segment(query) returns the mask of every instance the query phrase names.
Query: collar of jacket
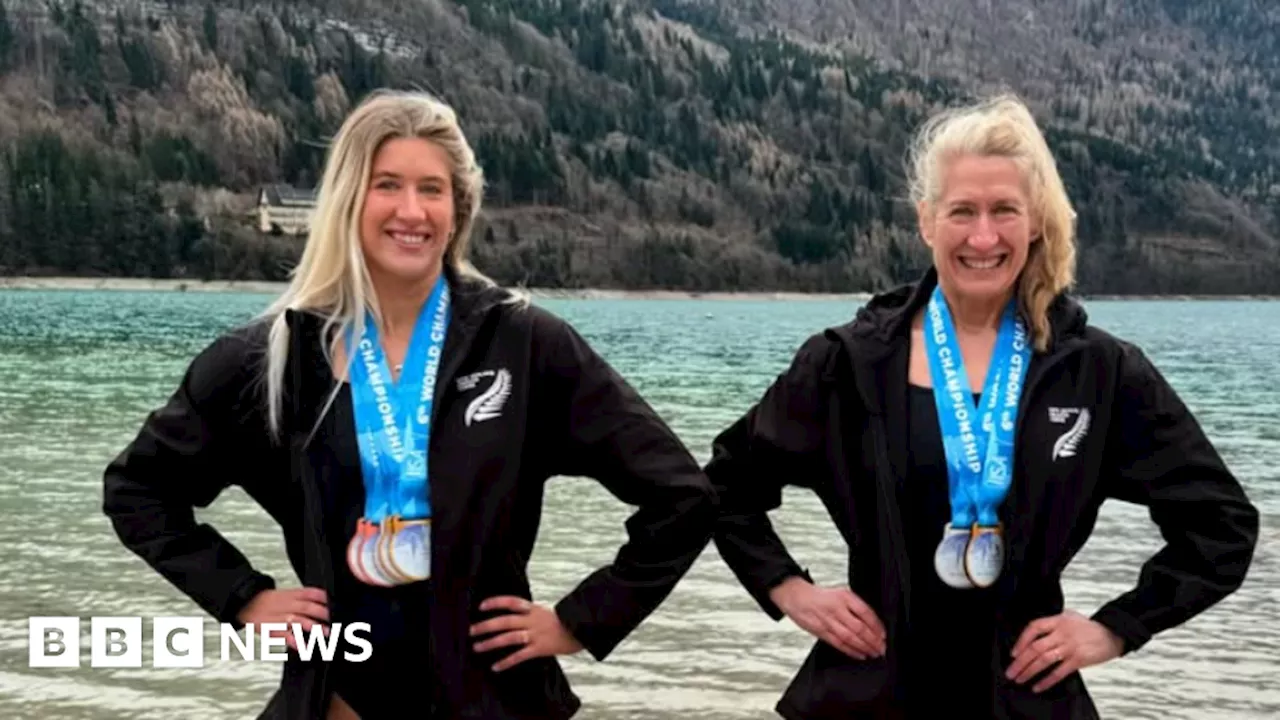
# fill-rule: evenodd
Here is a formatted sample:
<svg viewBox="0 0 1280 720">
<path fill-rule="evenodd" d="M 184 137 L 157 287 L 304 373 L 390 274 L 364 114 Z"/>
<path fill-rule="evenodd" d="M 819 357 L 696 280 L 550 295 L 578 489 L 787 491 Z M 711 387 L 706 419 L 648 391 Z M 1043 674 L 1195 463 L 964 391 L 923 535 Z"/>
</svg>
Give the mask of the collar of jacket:
<svg viewBox="0 0 1280 720">
<path fill-rule="evenodd" d="M 852 322 L 827 330 L 828 337 L 842 345 L 855 365 L 858 391 L 867 410 L 874 414 L 883 414 L 887 403 L 897 400 L 886 395 L 887 389 L 906 387 L 905 363 L 890 363 L 894 359 L 905 360 L 905 353 L 909 353 L 912 321 L 916 314 L 926 306 L 938 281 L 936 269 L 930 266 L 916 282 L 905 284 L 875 296 L 861 308 Z M 1055 355 L 1074 346 L 1083 336 L 1088 320 L 1083 306 L 1063 292 L 1049 306 L 1050 338 L 1045 352 L 1033 352 L 1033 363 Z M 902 378 L 886 377 L 900 370 Z"/>
<path fill-rule="evenodd" d="M 314 399 L 324 397 L 333 387 L 334 382 L 330 366 L 322 360 L 327 340 L 324 330 L 325 316 L 316 310 L 290 308 L 285 311 L 285 319 L 290 332 L 290 359 L 287 372 L 292 388 L 292 427 L 308 431 L 314 424 L 319 406 L 314 406 Z M 444 361 L 439 371 L 436 386 L 435 408 L 439 408 L 442 394 L 473 344 L 479 328 L 490 311 L 510 296 L 506 290 L 458 272 L 456 268 L 446 264 L 443 270 L 451 291 L 450 321 L 442 354 Z"/>
</svg>

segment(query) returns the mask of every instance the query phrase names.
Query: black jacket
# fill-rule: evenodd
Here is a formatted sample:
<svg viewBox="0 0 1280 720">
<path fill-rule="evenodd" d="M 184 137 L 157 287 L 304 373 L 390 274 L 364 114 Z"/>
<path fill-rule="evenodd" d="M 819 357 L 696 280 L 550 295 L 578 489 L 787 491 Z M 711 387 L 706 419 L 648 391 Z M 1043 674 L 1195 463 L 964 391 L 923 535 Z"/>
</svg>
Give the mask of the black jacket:
<svg viewBox="0 0 1280 720">
<path fill-rule="evenodd" d="M 996 718 L 1095 718 L 1096 710 L 1077 672 L 1041 695 L 1003 678 L 1013 645 L 1029 621 L 1063 611 L 1060 575 L 1091 533 L 1102 501 L 1114 498 L 1147 506 L 1167 544 L 1142 566 L 1136 587 L 1103 606 L 1093 617 L 1124 640 L 1126 654 L 1137 649 L 1157 633 L 1187 621 L 1241 586 L 1253 556 L 1259 515 L 1183 403 L 1139 349 L 1087 324 L 1083 309 L 1064 295 L 1051 308 L 1053 339 L 1047 352 L 1033 354 L 1017 421 L 1014 483 L 1001 509 L 1008 549 L 1005 569 L 997 586 L 998 627 L 992 648 Z M 937 282 L 931 269 L 920 282 L 875 297 L 849 323 L 811 336 L 757 404 L 715 440 L 707 472 L 719 494 L 723 516 L 714 538 L 719 552 L 755 600 L 775 619 L 782 617 L 767 592 L 790 575 L 808 576 L 785 549 L 765 513 L 779 506 L 784 484 L 810 488 L 822 501 L 849 548 L 849 586 L 875 610 L 887 627 L 887 654 L 860 662 L 819 641 L 776 707 L 780 715 L 796 720 L 900 717 L 900 672 L 913 661 L 894 640 L 910 626 L 910 562 L 932 562 L 907 556 L 896 492 L 908 463 L 906 410 L 911 323 Z"/>
<path fill-rule="evenodd" d="M 432 675 L 434 718 L 568 718 L 581 706 L 555 658 L 538 658 L 497 674 L 488 668 L 511 648 L 476 654 L 468 626 L 493 614 L 478 611 L 481 600 L 501 593 L 531 598 L 526 569 L 538 527 L 544 481 L 556 475 L 595 477 L 623 502 L 640 507 L 627 523 L 629 538 L 612 563 L 590 575 L 554 607 L 565 626 L 595 659 L 604 659 L 668 594 L 710 541 L 715 515 L 715 496 L 694 458 L 647 404 L 566 323 L 537 307 L 520 308 L 502 302 L 503 293 L 450 274 L 454 304 L 437 385 L 429 459 L 433 533 L 429 652 L 423 658 L 424 679 Z M 230 484 L 241 486 L 282 528 L 288 557 L 302 583 L 334 593 L 334 569 L 320 507 L 332 495 L 337 469 L 317 460 L 324 436 L 305 442 L 334 382 L 321 353 L 321 321 L 310 313 L 288 312 L 291 333 L 282 442 L 268 441 L 258 374 L 266 339 L 264 325 L 249 325 L 220 337 L 194 359 L 175 394 L 148 418 L 134 441 L 106 468 L 104 509 L 124 543 L 213 617 L 229 624 L 253 595 L 274 585 L 216 530 L 193 521 L 193 508 L 207 506 Z M 282 683 L 262 718 L 322 718 L 328 702 L 325 662 L 286 661 Z M 510 396 L 495 419 L 468 418 L 467 407 L 488 385 L 459 382 L 472 373 L 498 370 L 510 371 Z"/>
</svg>

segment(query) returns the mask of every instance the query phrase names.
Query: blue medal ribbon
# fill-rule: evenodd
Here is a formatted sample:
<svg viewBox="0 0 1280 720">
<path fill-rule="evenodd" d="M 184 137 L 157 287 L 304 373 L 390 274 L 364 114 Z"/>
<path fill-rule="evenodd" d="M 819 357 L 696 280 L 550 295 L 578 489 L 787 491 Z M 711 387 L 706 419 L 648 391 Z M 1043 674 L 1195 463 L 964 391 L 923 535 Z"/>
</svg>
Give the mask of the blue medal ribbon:
<svg viewBox="0 0 1280 720">
<path fill-rule="evenodd" d="M 365 560 L 356 577 L 369 573 L 378 584 L 410 581 L 415 578 L 398 567 L 386 568 L 379 563 L 371 543 L 392 541 L 402 520 L 430 521 L 427 460 L 436 382 L 449 320 L 450 290 L 442 274 L 417 319 L 398 384 L 393 384 L 380 342 L 377 326 L 370 315 L 352 356 L 351 377 L 354 415 L 366 494 L 363 523 L 382 526 L 380 533 L 364 541 Z M 414 536 L 423 536 L 423 523 L 416 523 Z"/>
<path fill-rule="evenodd" d="M 948 470 L 951 517 L 934 560 L 939 576 L 953 587 L 988 586 L 998 577 L 1004 553 L 997 509 L 1008 493 L 1012 480 L 1015 427 L 1019 403 L 1031 352 L 1024 323 L 1016 316 L 1013 300 L 1005 307 L 983 393 L 981 414 L 975 405 L 949 308 L 940 288 L 935 288 L 927 308 L 925 343 Z"/>
</svg>

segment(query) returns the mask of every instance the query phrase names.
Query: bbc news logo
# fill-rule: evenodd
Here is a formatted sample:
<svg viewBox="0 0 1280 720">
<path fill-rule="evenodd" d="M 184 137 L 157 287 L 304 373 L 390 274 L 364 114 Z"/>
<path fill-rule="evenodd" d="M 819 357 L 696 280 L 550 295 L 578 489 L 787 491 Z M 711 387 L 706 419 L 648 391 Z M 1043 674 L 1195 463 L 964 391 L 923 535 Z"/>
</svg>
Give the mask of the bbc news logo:
<svg viewBox="0 0 1280 720">
<path fill-rule="evenodd" d="M 317 653 L 322 661 L 331 662 L 336 658 L 341 640 L 360 651 L 343 650 L 342 658 L 351 662 L 363 662 L 371 656 L 372 646 L 366 636 L 370 630 L 369 623 L 332 624 L 327 638 L 318 625 L 305 630 L 299 624 L 265 623 L 256 627 L 249 623 L 239 632 L 232 624 L 219 624 L 219 658 L 225 662 L 238 655 L 240 660 L 283 662 L 289 658 L 289 650 L 284 632 L 291 632 L 300 658 L 309 662 Z M 151 622 L 152 668 L 199 668 L 205 665 L 205 617 L 154 617 Z M 145 642 L 142 617 L 113 617 L 90 617 L 90 666 L 97 668 L 138 668 L 143 666 L 142 650 Z M 81 667 L 81 617 L 29 617 L 29 668 Z"/>
</svg>

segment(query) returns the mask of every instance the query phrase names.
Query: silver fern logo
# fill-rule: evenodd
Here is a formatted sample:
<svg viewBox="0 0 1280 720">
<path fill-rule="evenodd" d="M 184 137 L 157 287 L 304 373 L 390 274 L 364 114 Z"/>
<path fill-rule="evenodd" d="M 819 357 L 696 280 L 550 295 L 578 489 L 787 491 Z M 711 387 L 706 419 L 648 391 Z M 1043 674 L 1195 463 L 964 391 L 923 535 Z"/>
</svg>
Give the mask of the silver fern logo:
<svg viewBox="0 0 1280 720">
<path fill-rule="evenodd" d="M 504 368 L 496 371 L 488 370 L 474 373 L 458 380 L 458 387 L 461 392 L 475 388 L 479 381 L 487 377 L 493 377 L 491 384 L 479 395 L 468 404 L 464 414 L 464 424 L 469 427 L 474 423 L 499 418 L 512 390 L 512 377 L 509 371 Z"/>
<path fill-rule="evenodd" d="M 1054 441 L 1051 457 L 1052 460 L 1073 457 L 1077 454 L 1080 442 L 1085 438 L 1089 430 L 1091 419 L 1090 410 L 1083 408 L 1067 408 L 1049 407 L 1049 418 L 1052 423 L 1061 424 L 1068 422 L 1074 416 L 1075 420 L 1071 427 Z"/>
</svg>

